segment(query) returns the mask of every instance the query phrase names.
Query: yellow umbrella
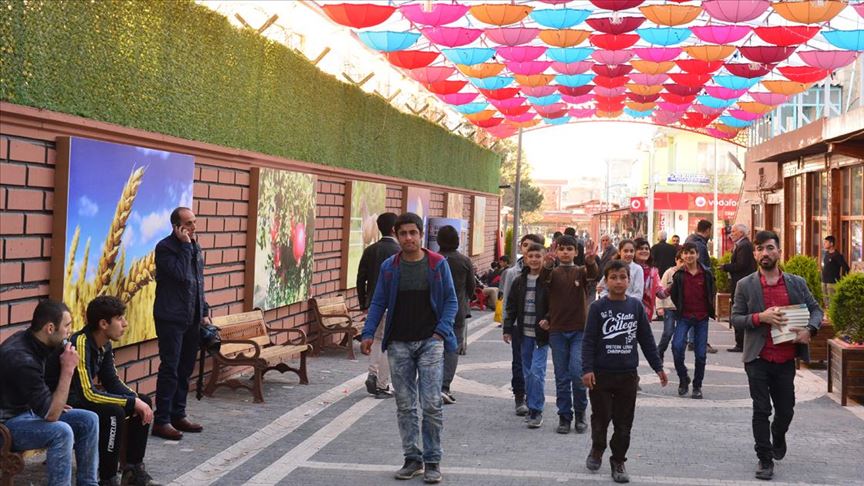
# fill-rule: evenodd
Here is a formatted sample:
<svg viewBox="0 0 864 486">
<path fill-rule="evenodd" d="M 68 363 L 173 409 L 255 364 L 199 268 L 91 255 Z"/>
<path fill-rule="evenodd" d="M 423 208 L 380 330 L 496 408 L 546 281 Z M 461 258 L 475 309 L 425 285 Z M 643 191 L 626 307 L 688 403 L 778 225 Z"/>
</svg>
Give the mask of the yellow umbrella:
<svg viewBox="0 0 864 486">
<path fill-rule="evenodd" d="M 573 29 L 546 29 L 540 31 L 539 36 L 546 44 L 558 47 L 570 47 L 579 45 L 587 39 L 590 35 L 592 31 Z"/>
</svg>

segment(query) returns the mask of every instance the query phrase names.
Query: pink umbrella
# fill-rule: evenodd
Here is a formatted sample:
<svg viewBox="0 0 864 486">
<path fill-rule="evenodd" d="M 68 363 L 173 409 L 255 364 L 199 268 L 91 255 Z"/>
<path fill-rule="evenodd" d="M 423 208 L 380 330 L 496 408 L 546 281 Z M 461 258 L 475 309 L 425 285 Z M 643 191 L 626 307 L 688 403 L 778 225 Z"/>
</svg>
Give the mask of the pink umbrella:
<svg viewBox="0 0 864 486">
<path fill-rule="evenodd" d="M 519 128 L 508 125 L 499 125 L 493 127 L 485 128 L 486 132 L 500 139 L 508 138 L 515 134 Z"/>
<path fill-rule="evenodd" d="M 537 113 L 531 111 L 518 115 L 505 115 L 505 119 L 516 122 L 525 122 L 530 120 L 536 117 Z"/>
<path fill-rule="evenodd" d="M 597 96 L 604 97 L 615 97 L 623 95 L 626 93 L 627 88 L 623 86 L 610 88 L 599 86 L 595 86 L 594 92 Z"/>
<path fill-rule="evenodd" d="M 489 100 L 492 105 L 499 109 L 506 108 L 511 108 L 522 105 L 527 99 L 523 97 L 515 97 L 502 100 Z"/>
<path fill-rule="evenodd" d="M 427 27 L 421 29 L 422 34 L 434 43 L 448 47 L 457 47 L 466 45 L 475 41 L 484 31 L 480 29 L 473 29 L 458 27 Z"/>
<path fill-rule="evenodd" d="M 521 86 L 521 92 L 528 96 L 537 97 L 542 97 L 550 95 L 558 91 L 557 90 L 558 86 L 554 85 L 542 85 L 538 86 Z"/>
<path fill-rule="evenodd" d="M 569 110 L 570 115 L 576 118 L 589 118 L 594 116 L 596 110 L 593 108 L 574 108 Z"/>
<path fill-rule="evenodd" d="M 446 66 L 429 66 L 408 70 L 410 77 L 423 84 L 430 84 L 445 80 L 455 72 L 455 68 Z"/>
<path fill-rule="evenodd" d="M 717 20 L 734 23 L 743 22 L 755 19 L 764 13 L 771 5 L 770 0 L 737 0 L 733 1 L 725 0 L 703 0 L 702 5 L 704 10 L 708 15 Z"/>
<path fill-rule="evenodd" d="M 864 3 L 860 3 L 852 5 L 856 12 L 863 18 L 864 18 Z"/>
<path fill-rule="evenodd" d="M 692 104 L 692 103 L 681 104 L 677 104 L 663 101 L 664 102 L 658 102 L 658 106 L 667 111 L 673 113 L 678 114 L 678 112 L 684 112 L 688 110 Z"/>
<path fill-rule="evenodd" d="M 636 84 L 642 85 L 646 85 L 650 86 L 663 84 L 669 78 L 668 74 L 663 73 L 657 74 L 633 73 L 629 75 L 632 82 Z"/>
<path fill-rule="evenodd" d="M 593 63 L 590 61 L 584 61 L 569 63 L 564 63 L 556 61 L 551 64 L 552 69 L 561 74 L 570 75 L 580 74 L 584 73 L 592 67 Z"/>
<path fill-rule="evenodd" d="M 789 98 L 789 96 L 776 93 L 764 92 L 751 92 L 750 95 L 755 101 L 765 105 L 776 106 L 786 102 Z"/>
<path fill-rule="evenodd" d="M 764 114 L 748 112 L 743 110 L 737 109 L 730 109 L 728 112 L 730 115 L 740 120 L 747 121 L 753 121 L 762 117 Z"/>
<path fill-rule="evenodd" d="M 709 128 L 711 127 L 705 129 L 708 134 L 716 138 L 727 139 L 734 138 L 735 134 L 728 133 L 715 128 Z"/>
<path fill-rule="evenodd" d="M 636 48 L 632 50 L 639 58 L 647 61 L 660 62 L 670 61 L 676 58 L 682 51 L 682 49 L 677 47 L 648 47 L 646 48 Z"/>
<path fill-rule="evenodd" d="M 527 75 L 534 75 L 543 73 L 552 63 L 549 61 L 534 61 L 518 62 L 513 61 L 505 63 L 508 69 L 514 74 Z"/>
<path fill-rule="evenodd" d="M 540 116 L 545 116 L 550 113 L 554 113 L 559 111 L 566 110 L 568 107 L 566 103 L 554 103 L 549 105 L 535 105 L 534 108 Z"/>
<path fill-rule="evenodd" d="M 728 72 L 734 75 L 751 79 L 757 77 L 763 76 L 770 72 L 776 66 L 773 64 L 743 63 L 725 63 L 724 66 Z"/>
<path fill-rule="evenodd" d="M 547 48 L 543 46 L 504 46 L 502 47 L 497 47 L 496 50 L 497 54 L 509 61 L 522 62 L 531 61 L 535 60 L 545 53 Z"/>
<path fill-rule="evenodd" d="M 588 103 L 594 100 L 594 95 L 589 93 L 581 96 L 576 96 L 562 95 L 562 101 L 572 104 L 577 105 Z"/>
<path fill-rule="evenodd" d="M 502 114 L 506 116 L 515 116 L 522 115 L 528 112 L 532 108 L 531 105 L 525 104 L 519 106 L 509 107 L 497 107 Z"/>
<path fill-rule="evenodd" d="M 509 46 L 515 46 L 528 43 L 537 37 L 541 29 L 532 28 L 510 27 L 504 28 L 487 28 L 485 31 L 487 38 L 498 44 Z"/>
<path fill-rule="evenodd" d="M 698 38 L 706 43 L 722 45 L 727 44 L 732 44 L 742 39 L 753 30 L 751 27 L 744 25 L 706 25 L 704 26 L 696 26 L 690 27 L 691 32 Z"/>
<path fill-rule="evenodd" d="M 633 56 L 633 51 L 625 49 L 623 50 L 595 50 L 591 55 L 594 60 L 602 64 L 609 64 L 611 65 L 627 63 Z"/>
<path fill-rule="evenodd" d="M 738 98 L 748 91 L 745 89 L 736 90 L 720 86 L 706 85 L 705 90 L 707 94 L 716 98 L 727 100 L 732 99 Z"/>
<path fill-rule="evenodd" d="M 455 105 L 460 105 L 469 103 L 475 100 L 479 95 L 479 93 L 461 93 L 443 94 L 437 96 L 448 104 Z"/>
<path fill-rule="evenodd" d="M 693 105 L 693 109 L 698 112 L 708 116 L 713 116 L 721 114 L 726 108 L 718 108 L 710 107 L 706 105 L 698 104 Z"/>
<path fill-rule="evenodd" d="M 661 124 L 672 124 L 680 120 L 685 112 L 683 111 L 679 112 L 675 112 L 657 111 L 653 116 L 654 121 Z"/>
<path fill-rule="evenodd" d="M 809 51 L 798 51 L 797 54 L 802 61 L 809 66 L 833 71 L 848 65 L 855 61 L 859 53 L 855 51 L 823 51 L 811 50 Z M 857 4 L 856 9 L 860 7 L 864 8 L 864 4 Z"/>
<path fill-rule="evenodd" d="M 421 3 L 402 5 L 399 9 L 403 16 L 413 23 L 429 26 L 442 26 L 456 21 L 464 17 L 470 7 L 464 5 L 439 3 L 433 4 L 430 11 L 426 11 Z"/>
</svg>

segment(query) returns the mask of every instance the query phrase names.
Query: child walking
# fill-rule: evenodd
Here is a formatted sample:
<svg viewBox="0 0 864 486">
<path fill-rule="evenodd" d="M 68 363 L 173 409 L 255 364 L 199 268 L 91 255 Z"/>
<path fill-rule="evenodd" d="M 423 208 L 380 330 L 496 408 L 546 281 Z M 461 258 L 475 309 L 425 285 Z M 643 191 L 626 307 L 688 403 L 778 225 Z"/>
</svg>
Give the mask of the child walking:
<svg viewBox="0 0 864 486">
<path fill-rule="evenodd" d="M 620 483 L 630 482 L 624 465 L 630 442 L 630 434 L 634 418 L 638 381 L 637 369 L 639 360 L 636 343 L 641 347 L 643 354 L 660 379 L 661 386 L 667 386 L 667 377 L 662 367 L 645 309 L 639 300 L 627 296 L 626 292 L 630 282 L 629 265 L 621 260 L 616 260 L 609 263 L 604 270 L 608 294 L 591 305 L 588 315 L 582 349 L 582 361 L 583 383 L 589 389 L 592 409 L 591 424 L 592 448 L 586 460 L 586 467 L 593 472 L 599 470 L 607 443 L 607 431 L 610 420 L 613 424 L 613 434 L 609 446 L 612 452 L 610 459 L 611 473 L 613 480 Z"/>
<path fill-rule="evenodd" d="M 538 326 L 538 317 L 540 310 L 546 308 L 546 288 L 539 281 L 545 250 L 541 244 L 532 243 L 524 253 L 524 266 L 519 276 L 512 286 L 507 301 L 508 305 L 503 325 L 503 342 L 510 344 L 514 334 L 521 334 L 521 360 L 524 378 L 527 403 L 529 411 L 527 426 L 535 429 L 541 427 L 543 422 L 542 414 L 545 402 L 544 386 L 549 345 L 549 333 Z"/>
</svg>

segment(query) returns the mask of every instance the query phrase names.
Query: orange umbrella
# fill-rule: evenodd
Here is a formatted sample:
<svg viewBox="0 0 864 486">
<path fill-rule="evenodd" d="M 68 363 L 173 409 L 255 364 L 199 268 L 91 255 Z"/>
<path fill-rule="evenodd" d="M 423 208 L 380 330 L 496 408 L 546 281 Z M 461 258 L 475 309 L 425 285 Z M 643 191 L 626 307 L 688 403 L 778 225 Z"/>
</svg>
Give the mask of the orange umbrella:
<svg viewBox="0 0 864 486">
<path fill-rule="evenodd" d="M 530 87 L 548 85 L 551 81 L 555 79 L 555 74 L 549 74 L 524 75 L 515 74 L 514 77 L 517 83 L 523 86 L 532 86 Z"/>
<path fill-rule="evenodd" d="M 625 104 L 628 108 L 637 111 L 646 111 L 652 109 L 656 107 L 656 103 L 654 102 L 644 103 L 640 103 L 632 101 L 625 102 Z"/>
<path fill-rule="evenodd" d="M 531 120 L 523 122 L 517 122 L 509 120 L 506 121 L 506 124 L 517 128 L 529 128 L 535 126 L 540 123 L 541 120 L 538 118 L 536 118 Z"/>
<path fill-rule="evenodd" d="M 718 123 L 713 127 L 725 133 L 735 135 L 742 129 L 740 128 L 732 127 L 721 123 Z"/>
<path fill-rule="evenodd" d="M 503 26 L 513 24 L 521 21 L 531 13 L 533 7 L 523 5 L 503 4 L 484 4 L 474 6 L 470 8 L 470 14 L 479 21 L 487 24 Z"/>
<path fill-rule="evenodd" d="M 540 30 L 539 37 L 547 44 L 558 47 L 570 47 L 579 45 L 587 39 L 592 31 L 573 29 L 545 29 L 547 30 Z"/>
<path fill-rule="evenodd" d="M 647 86 L 649 85 L 640 85 L 631 83 L 626 85 L 630 91 L 636 94 L 644 96 L 648 96 L 660 93 L 664 89 L 663 85 Z"/>
<path fill-rule="evenodd" d="M 781 80 L 767 80 L 760 83 L 769 91 L 773 93 L 785 95 L 796 95 L 802 93 L 811 87 L 815 83 L 802 83 L 793 81 Z"/>
<path fill-rule="evenodd" d="M 484 110 L 477 113 L 464 115 L 466 119 L 473 123 L 475 122 L 479 122 L 487 120 L 491 118 L 498 113 L 497 110 Z"/>
<path fill-rule="evenodd" d="M 740 101 L 736 103 L 740 109 L 749 113 L 764 114 L 774 110 L 774 106 L 767 105 L 753 101 Z"/>
<path fill-rule="evenodd" d="M 690 23 L 698 17 L 702 10 L 701 6 L 664 4 L 662 5 L 655 5 L 643 6 L 639 8 L 647 19 L 656 24 L 667 26 L 676 26 Z"/>
<path fill-rule="evenodd" d="M 736 45 L 696 45 L 692 46 L 681 47 L 687 54 L 696 59 L 708 62 L 715 61 L 724 60 L 734 53 L 736 49 Z"/>
<path fill-rule="evenodd" d="M 505 65 L 501 63 L 480 63 L 482 64 L 470 65 L 472 66 L 457 64 L 456 66 L 458 70 L 467 76 L 477 78 L 485 78 L 498 75 L 504 69 Z"/>
<path fill-rule="evenodd" d="M 631 65 L 638 71 L 647 74 L 660 74 L 665 73 L 672 69 L 675 65 L 674 61 L 657 62 L 641 60 L 632 60 Z"/>
<path fill-rule="evenodd" d="M 807 1 L 782 1 L 773 3 L 773 8 L 776 13 L 785 19 L 793 22 L 805 24 L 812 24 L 828 22 L 840 13 L 846 7 L 846 2 L 838 0 L 811 0 Z"/>
<path fill-rule="evenodd" d="M 623 110 L 611 111 L 605 111 L 599 110 L 594 114 L 598 117 L 603 118 L 616 118 L 622 115 L 623 114 Z"/>
</svg>

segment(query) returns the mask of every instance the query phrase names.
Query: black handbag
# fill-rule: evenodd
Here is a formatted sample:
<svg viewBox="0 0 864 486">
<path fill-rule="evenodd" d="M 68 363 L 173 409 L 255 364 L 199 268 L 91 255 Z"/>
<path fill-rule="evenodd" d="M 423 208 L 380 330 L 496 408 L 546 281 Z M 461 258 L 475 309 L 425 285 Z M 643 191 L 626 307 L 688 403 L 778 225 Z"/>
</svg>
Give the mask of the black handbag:
<svg viewBox="0 0 864 486">
<path fill-rule="evenodd" d="M 196 384 L 196 396 L 197 400 L 201 399 L 203 395 L 204 379 L 204 370 L 205 352 L 211 355 L 218 353 L 221 348 L 221 338 L 219 328 L 211 324 L 203 324 L 199 326 L 199 342 L 200 346 L 199 357 L 199 372 Z"/>
</svg>

